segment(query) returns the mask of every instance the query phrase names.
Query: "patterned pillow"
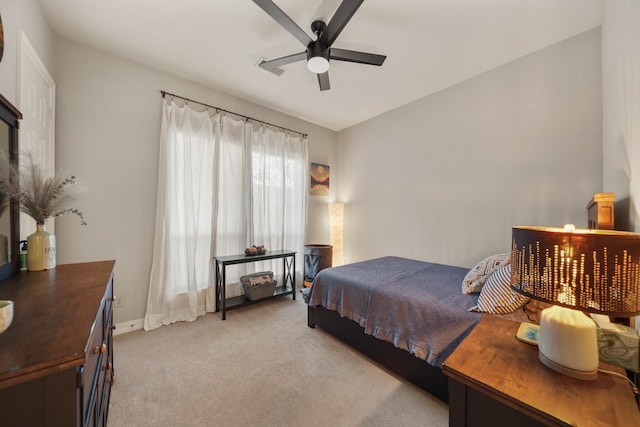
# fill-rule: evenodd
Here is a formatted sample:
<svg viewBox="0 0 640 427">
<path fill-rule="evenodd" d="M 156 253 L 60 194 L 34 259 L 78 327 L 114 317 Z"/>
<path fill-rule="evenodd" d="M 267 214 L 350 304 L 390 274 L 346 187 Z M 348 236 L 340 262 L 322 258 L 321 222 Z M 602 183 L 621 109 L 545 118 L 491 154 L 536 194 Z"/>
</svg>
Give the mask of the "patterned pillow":
<svg viewBox="0 0 640 427">
<path fill-rule="evenodd" d="M 511 253 L 504 253 L 490 256 L 486 258 L 474 266 L 466 275 L 462 283 L 462 293 L 467 294 L 480 292 L 484 284 L 492 273 L 502 266 L 511 263 Z"/>
<path fill-rule="evenodd" d="M 529 300 L 529 298 L 517 292 L 510 287 L 511 275 L 511 264 L 507 264 L 491 274 L 482 289 L 479 296 L 477 305 L 469 309 L 469 311 L 482 312 L 493 314 L 508 314 L 525 305 Z"/>
</svg>

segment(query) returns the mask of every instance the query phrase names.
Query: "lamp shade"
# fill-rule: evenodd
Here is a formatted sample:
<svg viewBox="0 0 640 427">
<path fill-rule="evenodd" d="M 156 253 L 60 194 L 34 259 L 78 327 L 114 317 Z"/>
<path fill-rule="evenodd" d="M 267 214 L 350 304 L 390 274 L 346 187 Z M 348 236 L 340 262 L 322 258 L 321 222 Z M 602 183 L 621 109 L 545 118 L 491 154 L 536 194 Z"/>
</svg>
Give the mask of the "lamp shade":
<svg viewBox="0 0 640 427">
<path fill-rule="evenodd" d="M 344 264 L 343 247 L 344 203 L 331 203 L 327 206 L 329 207 L 330 231 L 330 240 L 333 247 L 333 266 L 339 266 Z"/>
<path fill-rule="evenodd" d="M 572 226 L 563 228 L 551 227 L 512 227 L 512 269 L 511 286 L 517 291 L 527 296 L 553 304 L 541 312 L 538 344 L 540 361 L 551 369 L 574 378 L 585 380 L 596 380 L 599 363 L 596 325 L 583 312 L 601 313 L 621 317 L 630 317 L 640 312 L 640 235 L 625 232 L 589 229 L 576 229 Z"/>
<path fill-rule="evenodd" d="M 630 317 L 640 313 L 640 235 L 621 231 L 551 227 L 512 227 L 512 270 L 511 285 L 516 291 L 536 299 L 554 304 L 587 312 L 601 313 L 619 317 Z"/>
</svg>

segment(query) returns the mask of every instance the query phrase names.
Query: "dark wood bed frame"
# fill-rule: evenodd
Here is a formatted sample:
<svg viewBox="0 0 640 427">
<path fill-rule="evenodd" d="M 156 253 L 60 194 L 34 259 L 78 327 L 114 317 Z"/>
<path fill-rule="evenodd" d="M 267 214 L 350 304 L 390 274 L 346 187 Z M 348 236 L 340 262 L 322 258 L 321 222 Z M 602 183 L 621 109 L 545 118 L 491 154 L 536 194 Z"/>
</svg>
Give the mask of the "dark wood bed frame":
<svg viewBox="0 0 640 427">
<path fill-rule="evenodd" d="M 308 326 L 312 328 L 318 326 L 362 353 L 377 363 L 383 366 L 402 378 L 407 380 L 433 395 L 448 404 L 449 399 L 448 378 L 443 372 L 441 368 L 435 367 L 409 353 L 408 351 L 397 348 L 392 344 L 364 333 L 364 328 L 357 323 L 349 319 L 341 317 L 338 312 L 333 311 L 320 307 L 314 307 L 308 306 Z"/>
</svg>

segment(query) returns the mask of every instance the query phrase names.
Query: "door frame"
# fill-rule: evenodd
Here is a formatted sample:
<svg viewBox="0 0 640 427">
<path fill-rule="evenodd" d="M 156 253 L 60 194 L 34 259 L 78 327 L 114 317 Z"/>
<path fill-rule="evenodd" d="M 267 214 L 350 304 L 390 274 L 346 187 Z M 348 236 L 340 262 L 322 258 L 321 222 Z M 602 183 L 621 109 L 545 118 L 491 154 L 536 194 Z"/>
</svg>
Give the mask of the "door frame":
<svg viewBox="0 0 640 427">
<path fill-rule="evenodd" d="M 18 110 L 23 111 L 23 122 L 25 121 L 24 112 L 26 107 L 23 103 L 22 97 L 26 90 L 26 80 L 24 74 L 24 70 L 27 64 L 34 67 L 48 88 L 48 93 L 47 97 L 49 105 L 46 106 L 49 123 L 48 147 L 43 147 L 39 154 L 43 156 L 41 160 L 43 170 L 49 170 L 55 174 L 55 112 L 56 86 L 54 81 L 35 49 L 22 29 L 18 29 L 17 40 L 18 47 L 17 68 L 17 92 L 16 97 Z M 20 238 L 25 241 L 27 236 L 36 230 L 34 221 L 25 214 L 21 212 L 20 227 Z M 52 218 L 46 221 L 46 227 L 49 232 L 54 233 L 54 219 Z M 24 145 L 20 144 L 20 157 L 26 154 Z M 25 126 L 20 126 L 20 140 L 25 140 L 22 136 Z"/>
</svg>

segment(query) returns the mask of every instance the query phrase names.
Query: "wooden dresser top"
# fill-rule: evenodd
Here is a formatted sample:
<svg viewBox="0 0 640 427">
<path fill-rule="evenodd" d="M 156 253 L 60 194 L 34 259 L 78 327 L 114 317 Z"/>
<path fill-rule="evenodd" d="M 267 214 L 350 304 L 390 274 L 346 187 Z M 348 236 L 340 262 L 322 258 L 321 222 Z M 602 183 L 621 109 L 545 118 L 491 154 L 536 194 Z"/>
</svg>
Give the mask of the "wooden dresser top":
<svg viewBox="0 0 640 427">
<path fill-rule="evenodd" d="M 115 261 L 106 261 L 61 265 L 51 270 L 35 272 L 19 272 L 9 279 L 0 283 L 0 300 L 14 300 L 14 316 L 12 324 L 4 333 L 0 334 L 0 389 L 22 381 L 20 377 L 35 378 L 83 364 L 87 344 L 105 293 L 106 286 L 112 276 Z"/>
<path fill-rule="evenodd" d="M 443 369 L 446 374 L 464 384 L 472 387 L 511 407 L 517 408 L 549 425 L 584 426 L 640 426 L 640 414 L 630 386 L 624 379 L 600 372 L 596 381 L 582 381 L 559 374 L 544 366 L 538 359 L 538 347 L 520 341 L 515 337 L 519 323 L 486 314 L 482 320 L 444 363 Z M 600 368 L 625 374 L 621 368 L 601 362 Z"/>
</svg>

